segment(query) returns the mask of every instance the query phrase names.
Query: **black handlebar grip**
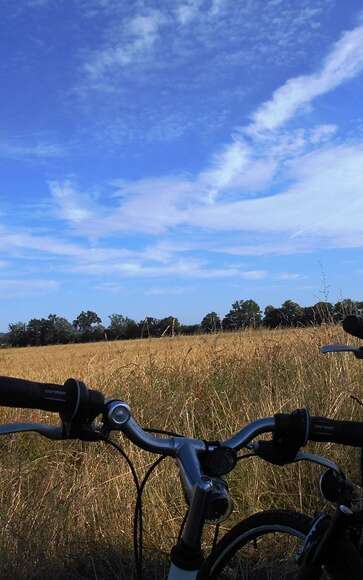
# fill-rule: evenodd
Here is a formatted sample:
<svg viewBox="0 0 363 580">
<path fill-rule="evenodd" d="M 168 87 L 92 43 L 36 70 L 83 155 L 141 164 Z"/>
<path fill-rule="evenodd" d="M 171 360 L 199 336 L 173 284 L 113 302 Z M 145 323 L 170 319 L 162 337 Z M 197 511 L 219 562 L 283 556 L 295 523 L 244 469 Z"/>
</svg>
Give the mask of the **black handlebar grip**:
<svg viewBox="0 0 363 580">
<path fill-rule="evenodd" d="M 93 391 L 89 389 L 82 383 L 73 379 L 68 379 L 64 385 L 49 383 L 42 383 L 16 378 L 0 376 L 0 405 L 4 406 L 36 409 L 60 413 L 65 420 L 78 419 L 92 419 L 103 411 L 104 403 L 104 398 L 102 394 L 97 391 Z"/>
<path fill-rule="evenodd" d="M 54 412 L 62 412 L 72 405 L 72 396 L 71 389 L 58 384 L 48 383 L 42 383 L 16 378 L 0 376 L 0 405 L 14 407 L 39 409 Z"/>
<path fill-rule="evenodd" d="M 329 419 L 322 417 L 311 417 L 309 440 L 320 442 L 329 442 L 356 447 L 363 447 L 363 422 L 353 421 L 342 421 Z"/>
<path fill-rule="evenodd" d="M 363 339 L 363 317 L 354 315 L 349 315 L 351 316 L 347 316 L 343 322 L 343 329 L 348 333 L 358 338 Z"/>
</svg>

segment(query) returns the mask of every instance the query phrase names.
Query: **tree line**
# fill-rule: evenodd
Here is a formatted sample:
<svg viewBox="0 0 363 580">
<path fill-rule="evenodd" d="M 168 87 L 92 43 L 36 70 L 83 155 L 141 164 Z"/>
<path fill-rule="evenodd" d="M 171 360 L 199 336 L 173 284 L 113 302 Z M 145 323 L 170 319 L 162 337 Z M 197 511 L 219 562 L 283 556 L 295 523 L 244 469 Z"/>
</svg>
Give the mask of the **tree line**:
<svg viewBox="0 0 363 580">
<path fill-rule="evenodd" d="M 215 312 L 210 312 L 205 315 L 199 324 L 188 325 L 180 323 L 176 317 L 170 316 L 160 319 L 149 317 L 137 322 L 121 314 L 110 314 L 108 326 L 103 325 L 100 317 L 93 311 L 82 311 L 73 322 L 55 314 L 50 314 L 48 318 L 32 319 L 26 323 L 20 322 L 9 324 L 9 331 L 0 335 L 0 344 L 12 346 L 35 346 L 106 340 L 123 340 L 139 338 L 171 336 L 178 334 L 186 335 L 237 330 L 250 327 L 256 328 L 261 327 L 271 328 L 318 325 L 339 322 L 348 314 L 363 312 L 363 302 L 345 299 L 333 304 L 323 300 L 311 306 L 303 307 L 291 300 L 286 300 L 279 308 L 269 305 L 262 311 L 259 305 L 252 299 L 235 301 L 226 315 L 222 318 Z"/>
</svg>

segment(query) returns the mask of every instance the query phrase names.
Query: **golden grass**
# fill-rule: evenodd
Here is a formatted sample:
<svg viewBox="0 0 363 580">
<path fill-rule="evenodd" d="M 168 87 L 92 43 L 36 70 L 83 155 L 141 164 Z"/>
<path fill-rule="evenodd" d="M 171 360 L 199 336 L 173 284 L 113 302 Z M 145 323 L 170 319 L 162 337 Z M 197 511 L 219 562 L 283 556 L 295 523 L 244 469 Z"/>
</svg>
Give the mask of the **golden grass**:
<svg viewBox="0 0 363 580">
<path fill-rule="evenodd" d="M 320 355 L 318 349 L 321 344 L 346 340 L 346 335 L 337 326 L 279 331 L 247 331 L 235 334 L 194 337 L 181 337 L 121 342 L 6 350 L 0 351 L 0 374 L 61 383 L 70 376 L 79 378 L 91 387 L 128 401 L 137 420 L 144 425 L 168 429 L 204 438 L 225 438 L 253 419 L 305 406 L 314 414 L 342 418 L 362 419 L 362 411 L 350 398 L 351 394 L 362 397 L 362 363 L 347 355 Z M 0 472 L 0 578 L 104 579 L 132 576 L 131 530 L 134 496 L 132 481 L 125 462 L 102 444 L 87 444 L 75 441 L 51 442 L 34 434 L 1 437 Z M 323 505 L 318 490 L 320 468 L 303 464 L 281 468 L 268 465 L 257 459 L 249 459 L 239 464 L 229 479 L 236 510 L 224 527 L 232 525 L 236 520 L 259 510 L 273 507 L 294 508 L 312 513 Z M 149 578 L 160 576 L 160 564 L 175 540 L 185 510 L 176 467 L 167 459 L 158 469 L 148 485 L 145 500 L 145 532 L 146 556 L 152 563 Z M 358 454 L 356 450 L 339 446 L 315 445 L 314 448 L 335 459 L 355 478 L 358 473 Z M 54 421 L 55 417 L 42 413 L 1 408 L 1 422 L 21 420 Z M 141 474 L 155 457 L 124 443 Z"/>
</svg>

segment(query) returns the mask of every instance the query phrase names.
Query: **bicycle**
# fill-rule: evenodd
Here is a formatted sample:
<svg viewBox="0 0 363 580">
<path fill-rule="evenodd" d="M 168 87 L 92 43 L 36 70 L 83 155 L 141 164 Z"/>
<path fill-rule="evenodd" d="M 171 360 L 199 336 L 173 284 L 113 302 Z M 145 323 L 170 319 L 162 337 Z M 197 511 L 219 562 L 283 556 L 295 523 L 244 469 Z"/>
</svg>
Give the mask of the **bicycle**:
<svg viewBox="0 0 363 580">
<path fill-rule="evenodd" d="M 104 441 L 119 450 L 127 460 L 134 477 L 137 493 L 134 526 L 134 549 L 137 579 L 142 578 L 142 494 L 149 476 L 163 457 L 173 457 L 177 462 L 186 499 L 189 507 L 176 544 L 171 551 L 171 563 L 167 580 L 190 580 L 216 577 L 221 573 L 231 577 L 230 572 L 231 559 L 238 550 L 271 531 L 272 519 L 275 523 L 274 531 L 279 531 L 289 540 L 292 535 L 301 543 L 308 535 L 312 522 L 308 516 L 285 511 L 261 512 L 238 524 L 221 539 L 205 561 L 202 551 L 202 537 L 206 523 L 213 523 L 217 526 L 231 514 L 232 506 L 227 484 L 224 477 L 234 469 L 239 458 L 238 451 L 245 447 L 249 452 L 246 456 L 256 455 L 278 465 L 305 460 L 320 464 L 337 471 L 339 467 L 323 457 L 298 451 L 308 440 L 334 442 L 352 446 L 361 446 L 363 439 L 363 423 L 340 421 L 311 417 L 305 409 L 298 410 L 290 414 L 280 414 L 251 422 L 224 442 L 209 442 L 163 431 L 143 429 L 135 420 L 127 403 L 117 399 L 106 400 L 101 392 L 89 389 L 81 382 L 74 379 L 67 380 L 64 385 L 39 383 L 7 377 L 0 377 L 0 405 L 36 409 L 59 413 L 61 421 L 59 426 L 31 423 L 17 423 L 0 426 L 0 435 L 34 431 L 50 439 L 77 439 L 91 442 Z M 149 469 L 141 484 L 131 463 L 124 452 L 109 436 L 114 431 L 120 431 L 137 446 L 160 456 Z M 261 441 L 252 446 L 252 440 L 264 433 L 274 433 L 274 441 Z"/>
</svg>

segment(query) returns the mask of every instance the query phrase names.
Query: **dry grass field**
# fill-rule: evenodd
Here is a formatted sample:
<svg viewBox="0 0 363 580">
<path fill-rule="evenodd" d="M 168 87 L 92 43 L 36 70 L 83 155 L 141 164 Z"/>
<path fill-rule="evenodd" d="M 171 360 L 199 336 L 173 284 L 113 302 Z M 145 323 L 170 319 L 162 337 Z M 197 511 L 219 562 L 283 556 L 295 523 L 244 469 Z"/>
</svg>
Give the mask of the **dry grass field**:
<svg viewBox="0 0 363 580">
<path fill-rule="evenodd" d="M 61 383 L 70 376 L 81 379 L 91 387 L 128 401 L 137 420 L 143 425 L 163 428 L 209 439 L 225 438 L 252 419 L 305 406 L 314 414 L 343 418 L 363 419 L 363 409 L 351 400 L 350 394 L 363 397 L 363 363 L 348 355 L 320 355 L 317 347 L 328 342 L 346 341 L 347 337 L 339 327 L 325 327 L 318 329 L 295 329 L 280 331 L 246 331 L 238 334 L 154 339 L 136 341 L 0 350 L 0 374 Z M 34 434 L 1 437 L 0 441 L 0 578 L 73 579 L 107 579 L 132 577 L 132 537 L 131 532 L 134 492 L 128 468 L 120 456 L 102 444 L 74 442 L 51 442 Z M 321 468 L 303 464 L 281 468 L 268 465 L 255 458 L 240 462 L 229 479 L 235 506 L 234 514 L 224 526 L 228 527 L 238 519 L 264 508 L 289 507 L 312 513 L 323 505 L 317 489 Z M 151 563 L 150 579 L 160 567 L 175 538 L 184 513 L 184 506 L 175 465 L 167 458 L 152 477 L 145 494 L 145 535 L 146 557 Z M 313 446 L 342 464 L 351 476 L 358 477 L 358 451 L 338 446 Z M 1 409 L 1 422 L 20 420 L 55 421 L 57 417 L 37 412 Z M 152 463 L 153 456 L 124 443 L 140 474 Z"/>
</svg>

